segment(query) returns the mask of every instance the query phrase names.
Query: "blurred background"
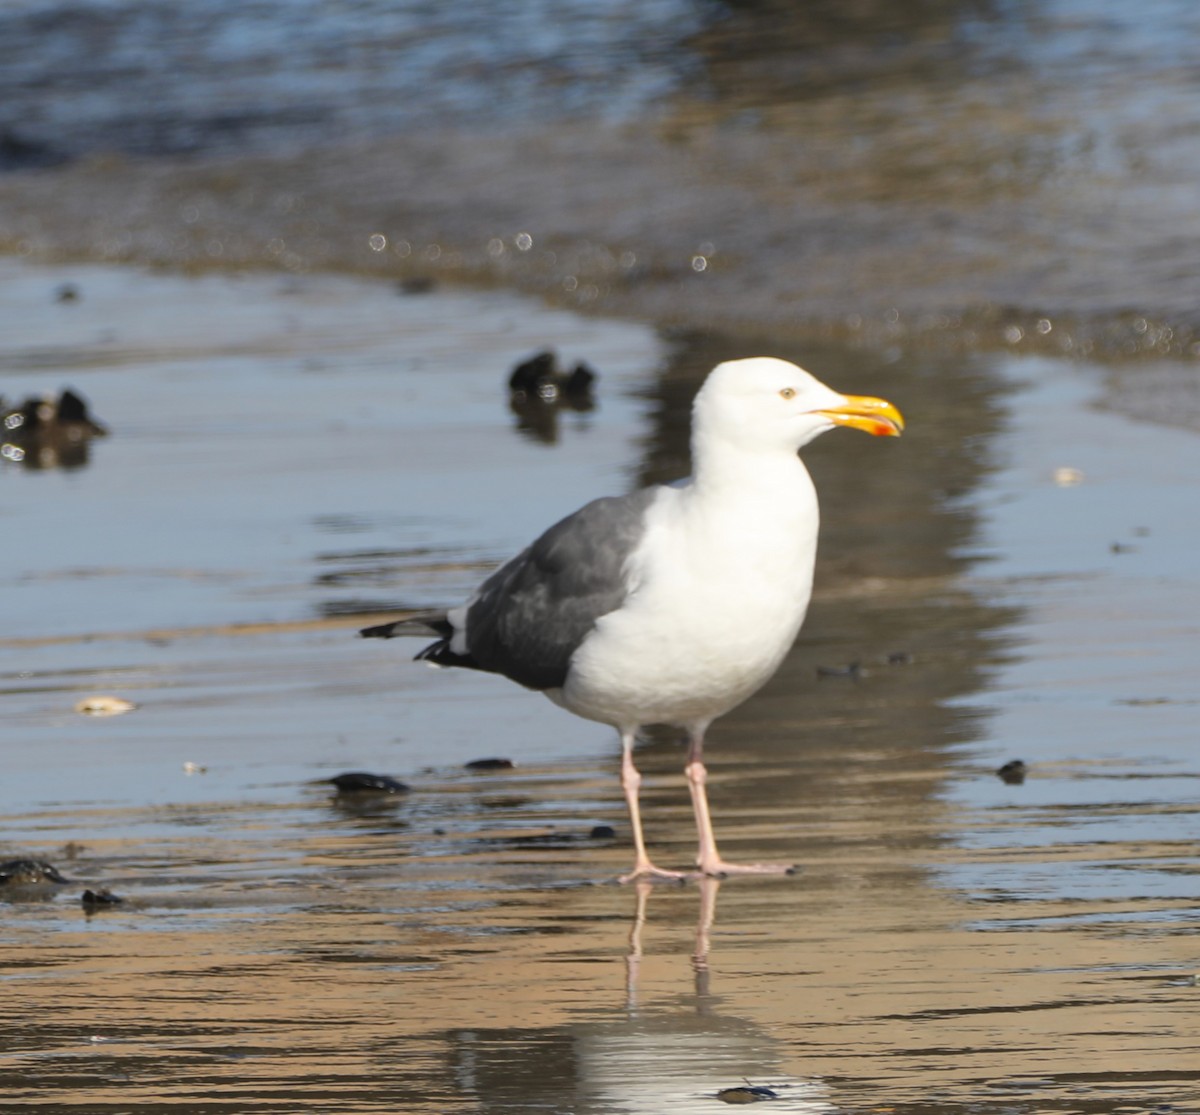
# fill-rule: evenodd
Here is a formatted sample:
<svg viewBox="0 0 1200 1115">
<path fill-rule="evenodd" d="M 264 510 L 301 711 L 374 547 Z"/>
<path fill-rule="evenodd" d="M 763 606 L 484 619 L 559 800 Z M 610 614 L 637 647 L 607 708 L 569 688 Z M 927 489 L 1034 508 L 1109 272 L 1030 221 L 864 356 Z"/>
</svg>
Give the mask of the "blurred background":
<svg viewBox="0 0 1200 1115">
<path fill-rule="evenodd" d="M 16 255 L 150 261 L 197 267 L 319 268 L 504 282 L 574 306 L 731 329 L 826 330 L 852 336 L 937 335 L 965 344 L 1194 355 L 1198 82 L 1192 58 L 1200 14 L 1187 0 L 1153 0 L 1131 7 L 1072 0 L 657 1 L 433 3 L 362 0 L 184 4 L 161 0 L 13 0 L 0 13 L 0 243 Z"/>
</svg>

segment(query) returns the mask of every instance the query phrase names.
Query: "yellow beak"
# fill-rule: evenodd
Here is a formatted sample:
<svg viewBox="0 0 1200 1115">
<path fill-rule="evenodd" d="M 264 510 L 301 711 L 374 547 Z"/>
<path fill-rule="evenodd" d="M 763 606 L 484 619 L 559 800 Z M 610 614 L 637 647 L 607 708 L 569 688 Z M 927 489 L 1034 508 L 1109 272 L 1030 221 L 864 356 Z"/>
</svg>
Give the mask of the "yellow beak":
<svg viewBox="0 0 1200 1115">
<path fill-rule="evenodd" d="M 845 396 L 845 405 L 826 409 L 819 412 L 838 425 L 853 427 L 878 436 L 899 436 L 905 425 L 902 415 L 891 403 L 879 398 L 863 396 Z"/>
</svg>

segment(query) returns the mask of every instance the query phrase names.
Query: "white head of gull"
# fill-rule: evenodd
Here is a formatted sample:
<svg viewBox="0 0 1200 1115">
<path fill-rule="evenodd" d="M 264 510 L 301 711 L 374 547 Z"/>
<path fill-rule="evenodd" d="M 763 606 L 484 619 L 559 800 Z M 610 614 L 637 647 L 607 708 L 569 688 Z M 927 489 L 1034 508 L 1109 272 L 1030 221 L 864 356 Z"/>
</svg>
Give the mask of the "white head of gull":
<svg viewBox="0 0 1200 1115">
<path fill-rule="evenodd" d="M 899 411 L 883 399 L 839 394 L 793 363 L 766 357 L 725 362 L 712 370 L 693 403 L 693 476 L 684 482 L 593 501 L 555 525 L 483 583 L 469 601 L 429 624 L 443 636 L 416 655 L 436 665 L 465 667 L 502 674 L 581 716 L 616 727 L 623 745 L 622 783 L 631 819 L 636 862 L 622 882 L 641 877 L 682 878 L 687 873 L 660 868 L 650 861 L 643 840 L 638 794 L 641 778 L 632 760 L 636 733 L 643 724 L 667 724 L 682 727 L 690 738 L 686 772 L 699 838 L 697 869 L 703 875 L 789 872 L 791 864 L 730 864 L 718 853 L 707 802 L 703 741 L 710 722 L 742 703 L 773 675 L 796 638 L 810 599 L 819 523 L 818 504 L 812 481 L 796 451 L 839 424 L 882 436 L 898 436 L 904 427 Z M 402 623 L 364 630 L 365 635 L 390 637 Z"/>
</svg>

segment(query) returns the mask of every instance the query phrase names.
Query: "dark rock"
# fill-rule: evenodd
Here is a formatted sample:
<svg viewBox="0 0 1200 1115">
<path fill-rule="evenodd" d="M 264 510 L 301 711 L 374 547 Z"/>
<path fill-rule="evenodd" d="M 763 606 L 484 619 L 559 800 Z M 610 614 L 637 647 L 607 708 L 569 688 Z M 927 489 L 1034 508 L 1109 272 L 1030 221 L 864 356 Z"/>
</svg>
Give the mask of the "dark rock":
<svg viewBox="0 0 1200 1115">
<path fill-rule="evenodd" d="M 580 362 L 574 368 L 562 381 L 561 386 L 562 393 L 567 400 L 573 403 L 592 403 L 592 388 L 597 378 L 596 374 L 587 364 Z"/>
<path fill-rule="evenodd" d="M 398 282 L 398 288 L 401 293 L 408 296 L 426 294 L 432 292 L 436 286 L 435 280 L 429 277 L 411 277 Z"/>
<path fill-rule="evenodd" d="M 58 398 L 31 396 L 19 405 L 9 405 L 0 400 L 0 458 L 35 469 L 55 467 L 79 467 L 87 462 L 89 442 L 91 438 L 105 435 L 108 430 L 91 416 L 86 401 L 68 387 Z"/>
<path fill-rule="evenodd" d="M 5 128 L 0 131 L 0 171 L 23 170 L 56 166 L 66 161 L 66 156 L 39 140 L 27 137 L 9 128 Z"/>
<path fill-rule="evenodd" d="M 1025 780 L 1028 767 L 1022 760 L 1016 759 L 1005 763 L 995 772 L 998 777 L 1007 784 L 1022 784 Z"/>
<path fill-rule="evenodd" d="M 410 786 L 390 776 L 363 772 L 347 772 L 327 780 L 335 786 L 339 794 L 400 794 L 409 792 Z"/>
<path fill-rule="evenodd" d="M 556 355 L 552 350 L 544 350 L 515 365 L 509 377 L 508 386 L 513 402 L 538 402 L 548 405 L 562 404 L 573 410 L 585 411 L 594 408 L 593 389 L 598 377 L 596 372 L 584 362 L 578 362 L 569 373 L 560 369 Z"/>
<path fill-rule="evenodd" d="M 65 884 L 69 882 L 53 865 L 45 861 L 26 859 L 16 859 L 0 863 L 0 886 L 11 886 L 32 885 L 48 883 L 55 884 Z"/>
<path fill-rule="evenodd" d="M 746 1084 L 725 1089 L 718 1092 L 716 1097 L 723 1102 L 734 1105 L 755 1103 L 779 1098 L 779 1094 L 771 1088 Z"/>
<path fill-rule="evenodd" d="M 512 395 L 552 401 L 557 397 L 558 391 L 557 359 L 552 350 L 545 350 L 515 365 L 507 382 Z"/>
</svg>

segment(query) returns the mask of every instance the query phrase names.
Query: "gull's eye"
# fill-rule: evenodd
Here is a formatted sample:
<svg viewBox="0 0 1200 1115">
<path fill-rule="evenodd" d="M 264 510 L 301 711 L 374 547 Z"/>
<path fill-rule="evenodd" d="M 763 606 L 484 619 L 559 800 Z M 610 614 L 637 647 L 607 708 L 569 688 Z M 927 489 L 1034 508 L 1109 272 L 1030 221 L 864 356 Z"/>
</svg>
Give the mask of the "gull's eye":
<svg viewBox="0 0 1200 1115">
<path fill-rule="evenodd" d="M 783 399 L 788 400 L 792 399 L 796 394 L 796 390 L 791 387 L 785 387 L 778 392 Z"/>
</svg>

